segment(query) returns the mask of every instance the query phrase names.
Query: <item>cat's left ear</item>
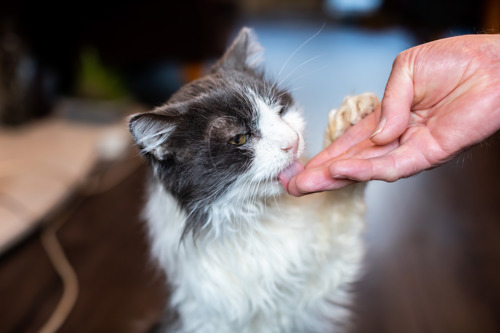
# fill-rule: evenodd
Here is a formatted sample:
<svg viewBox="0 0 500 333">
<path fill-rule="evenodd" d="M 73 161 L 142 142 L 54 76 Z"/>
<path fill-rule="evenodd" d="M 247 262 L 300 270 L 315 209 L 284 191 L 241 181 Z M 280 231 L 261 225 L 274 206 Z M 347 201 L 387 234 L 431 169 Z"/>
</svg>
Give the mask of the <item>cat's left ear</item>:
<svg viewBox="0 0 500 333">
<path fill-rule="evenodd" d="M 168 140 L 171 134 L 175 131 L 176 127 L 175 117 L 168 116 L 160 112 L 149 112 L 136 114 L 129 117 L 129 129 L 134 139 L 140 148 L 143 154 L 151 154 L 161 161 L 168 153 Z"/>
<path fill-rule="evenodd" d="M 219 70 L 238 70 L 253 69 L 257 68 L 260 62 L 260 56 L 263 49 L 260 43 L 258 42 L 252 29 L 245 27 L 243 27 L 236 38 L 220 60 L 212 67 L 212 72 L 215 72 Z"/>
</svg>

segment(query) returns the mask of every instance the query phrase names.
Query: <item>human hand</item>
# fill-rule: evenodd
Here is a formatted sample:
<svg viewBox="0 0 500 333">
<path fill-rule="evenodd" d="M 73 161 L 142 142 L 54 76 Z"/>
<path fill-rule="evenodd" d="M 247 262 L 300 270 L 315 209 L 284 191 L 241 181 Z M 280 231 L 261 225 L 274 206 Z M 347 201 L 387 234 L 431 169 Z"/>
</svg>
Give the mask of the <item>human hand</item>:
<svg viewBox="0 0 500 333">
<path fill-rule="evenodd" d="M 439 165 L 449 160 L 464 149 L 487 138 L 500 128 L 500 35 L 470 35 L 443 39 L 417 46 L 401 53 L 395 60 L 385 91 L 380 110 L 362 120 L 309 162 L 303 171 L 293 177 L 288 186 L 289 193 L 298 196 L 313 192 L 337 189 L 358 181 L 378 180 L 393 181 Z"/>
</svg>

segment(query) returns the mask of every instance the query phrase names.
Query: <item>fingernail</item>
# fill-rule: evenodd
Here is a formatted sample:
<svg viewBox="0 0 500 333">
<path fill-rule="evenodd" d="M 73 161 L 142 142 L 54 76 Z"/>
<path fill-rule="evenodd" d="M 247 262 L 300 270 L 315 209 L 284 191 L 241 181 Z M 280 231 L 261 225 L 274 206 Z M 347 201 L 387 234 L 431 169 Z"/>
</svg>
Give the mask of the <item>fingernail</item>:
<svg viewBox="0 0 500 333">
<path fill-rule="evenodd" d="M 378 126 L 374 133 L 370 136 L 370 140 L 371 139 L 375 136 L 379 134 L 383 129 L 386 123 L 386 118 L 382 117 L 384 118 L 381 118 Z"/>
</svg>

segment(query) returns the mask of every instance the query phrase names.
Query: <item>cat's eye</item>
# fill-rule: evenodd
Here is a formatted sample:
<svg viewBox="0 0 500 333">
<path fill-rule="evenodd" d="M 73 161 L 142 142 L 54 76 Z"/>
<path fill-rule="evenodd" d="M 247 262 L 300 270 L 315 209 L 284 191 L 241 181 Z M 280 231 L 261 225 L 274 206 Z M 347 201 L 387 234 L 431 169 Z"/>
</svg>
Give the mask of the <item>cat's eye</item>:
<svg viewBox="0 0 500 333">
<path fill-rule="evenodd" d="M 240 146 L 246 143 L 249 137 L 249 136 L 248 132 L 247 134 L 241 134 L 237 135 L 227 142 L 229 143 L 229 144 L 237 146 Z"/>
</svg>

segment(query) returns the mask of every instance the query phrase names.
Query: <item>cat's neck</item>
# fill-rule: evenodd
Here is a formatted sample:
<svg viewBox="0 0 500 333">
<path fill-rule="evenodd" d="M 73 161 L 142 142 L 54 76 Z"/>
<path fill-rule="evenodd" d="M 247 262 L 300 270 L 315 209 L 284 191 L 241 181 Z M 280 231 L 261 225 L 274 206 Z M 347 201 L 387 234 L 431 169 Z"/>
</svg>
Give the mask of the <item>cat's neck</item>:
<svg viewBox="0 0 500 333">
<path fill-rule="evenodd" d="M 246 234 L 258 231 L 268 223 L 281 221 L 275 217 L 283 212 L 281 205 L 284 195 L 278 195 L 270 197 L 264 197 L 257 194 L 250 196 L 236 189 L 228 192 L 217 200 L 207 205 L 201 203 L 193 206 L 195 211 L 189 211 L 181 206 L 175 197 L 166 190 L 160 183 L 152 182 L 150 186 L 150 199 L 148 203 L 148 215 L 157 221 L 160 226 L 167 221 L 171 221 L 174 215 L 178 222 L 169 224 L 175 234 L 182 234 L 182 238 L 191 238 L 191 232 L 195 233 L 195 238 L 208 240 L 232 237 L 238 234 Z M 185 233 L 187 223 L 192 223 L 197 226 Z"/>
<path fill-rule="evenodd" d="M 229 193 L 206 208 L 206 222 L 208 233 L 215 237 L 223 237 L 226 235 L 233 235 L 236 233 L 241 233 L 252 232 L 262 227 L 264 221 L 275 215 L 271 212 L 279 211 L 280 196 L 270 198 L 257 195 L 248 197 L 246 194 L 238 194 L 236 190 L 235 193 Z"/>
</svg>

